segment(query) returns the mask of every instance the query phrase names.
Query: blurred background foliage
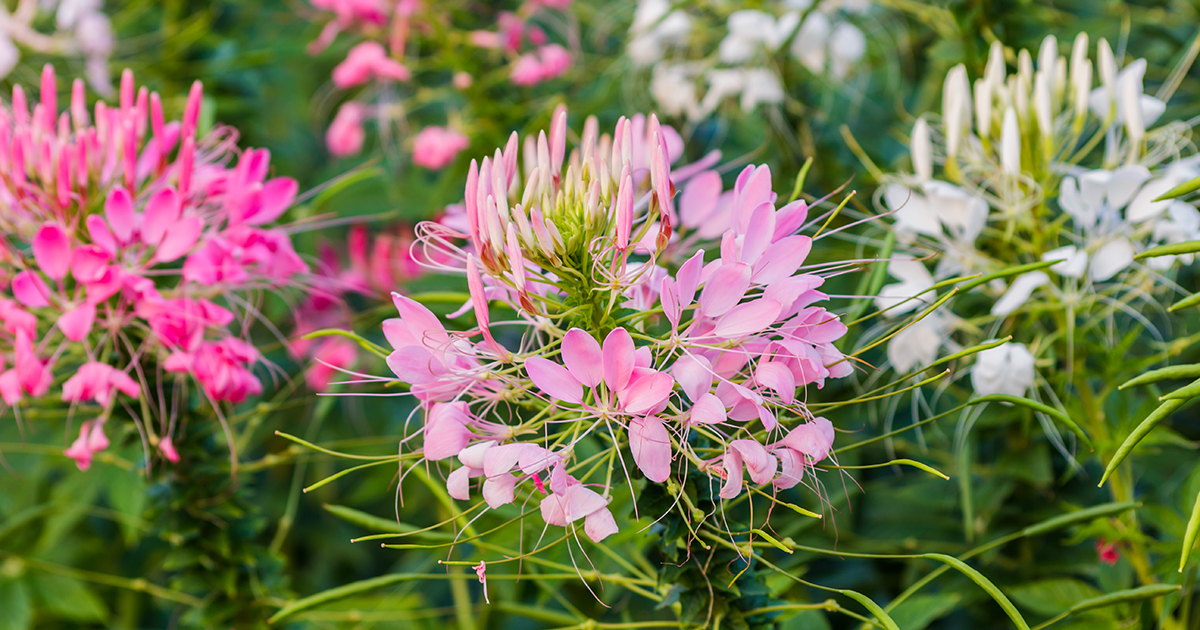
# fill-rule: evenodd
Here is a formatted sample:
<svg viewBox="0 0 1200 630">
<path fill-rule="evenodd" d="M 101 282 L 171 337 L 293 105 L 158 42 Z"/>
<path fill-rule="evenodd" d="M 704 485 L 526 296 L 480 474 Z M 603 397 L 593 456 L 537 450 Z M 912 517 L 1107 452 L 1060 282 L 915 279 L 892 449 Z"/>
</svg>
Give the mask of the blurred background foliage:
<svg viewBox="0 0 1200 630">
<path fill-rule="evenodd" d="M 400 573 L 431 576 L 370 591 L 298 614 L 278 626 L 292 628 L 543 628 L 571 626 L 579 615 L 630 628 L 674 616 L 655 607 L 688 606 L 689 576 L 667 572 L 661 604 L 610 583 L 603 599 L 622 603 L 606 610 L 573 576 L 550 582 L 492 580 L 488 607 L 476 584 L 446 580 L 436 552 L 387 549 L 351 538 L 408 524 L 424 528 L 448 516 L 426 487 L 409 477 L 399 503 L 395 466 L 366 468 L 306 494 L 302 488 L 347 468 L 345 462 L 278 437 L 279 431 L 344 452 L 392 455 L 412 408 L 402 397 L 316 397 L 297 376 L 300 366 L 277 345 L 269 358 L 285 368 L 261 403 L 244 405 L 230 421 L 237 435 L 238 471 L 231 475 L 227 444 L 216 429 L 190 432 L 178 466 L 147 478 L 137 434 L 111 436 L 114 445 L 86 475 L 61 455 L 64 409 L 34 409 L 0 423 L 0 628 L 254 628 L 290 601 L 359 580 Z M 314 57 L 305 50 L 320 30 L 303 0 L 109 0 L 104 7 L 118 35 L 111 69 L 131 68 L 141 83 L 163 95 L 167 109 L 179 112 L 193 79 L 205 83 L 206 114 L 241 131 L 242 145 L 270 148 L 273 169 L 317 190 L 350 170 L 361 174 L 350 184 L 293 211 L 293 218 L 318 215 L 412 221 L 430 217 L 458 199 L 469 159 L 503 143 L 511 131 L 544 128 L 556 103 L 568 103 L 574 128 L 590 113 L 608 125 L 620 114 L 653 109 L 644 80 L 621 55 L 634 4 L 626 1 L 575 0 L 580 58 L 563 80 L 521 92 L 502 82 L 478 85 L 461 96 L 477 108 L 465 125 L 473 146 L 440 173 L 402 164 L 377 145 L 357 159 L 332 159 L 322 137 L 336 104 L 328 76 L 350 45 L 345 41 Z M 1163 84 L 1198 34 L 1200 7 L 1194 1 L 1039 0 L 881 0 L 860 22 L 869 42 L 867 67 L 844 83 L 785 82 L 788 100 L 780 109 L 747 114 L 732 108 L 701 124 L 675 121 L 688 139 L 690 158 L 719 147 L 729 160 L 770 164 L 786 188 L 807 157 L 815 160 L 804 190 L 822 195 L 849 181 L 864 212 L 876 185 L 866 161 L 888 170 L 903 166 L 912 113 L 934 108 L 947 70 L 961 62 L 977 77 L 993 40 L 1033 50 L 1049 32 L 1068 43 L 1079 31 L 1110 39 L 1117 52 L 1148 59 L 1147 85 Z M 778 565 L 817 584 L 857 590 L 884 604 L 939 565 L 926 560 L 853 558 L 851 554 L 962 553 L 1052 517 L 1110 500 L 1093 465 L 1078 471 L 1044 439 L 1027 409 L 992 406 L 975 427 L 970 489 L 973 519 L 964 524 L 964 484 L 893 468 L 853 471 L 827 484 L 827 522 L 779 517 L 778 537 L 846 554 L 776 553 Z M 1134 584 L 1129 562 L 1101 563 L 1093 543 L 1119 535 L 1119 520 L 1103 519 L 1014 540 L 980 554 L 980 567 L 1031 620 L 1045 621 L 1079 601 Z M 1200 417 L 1186 409 L 1140 447 L 1135 460 L 1141 518 L 1166 541 L 1179 541 L 1190 505 L 1200 490 Z M 985 630 L 1013 627 L 991 598 L 964 576 L 952 571 L 891 612 L 903 630 Z M 858 627 L 860 622 L 822 607 L 831 596 L 765 572 L 756 589 L 730 587 L 727 597 L 750 610 L 784 602 L 812 607 L 751 615 L 755 627 L 814 630 Z M 843 466 L 914 455 L 944 472 L 956 469 L 952 428 L 935 426 L 840 456 Z M 1136 602 L 1100 609 L 1056 625 L 1055 629 L 1156 628 L 1150 604 Z M 602 573 L 660 544 L 661 531 L 615 538 L 615 557 L 591 557 Z M 1168 115 L 1185 120 L 1200 115 L 1200 68 L 1190 68 L 1169 105 Z M 882 406 L 869 418 L 852 406 L 829 418 L 861 439 L 884 433 Z M 382 344 L 377 325 L 391 306 L 362 305 L 354 328 Z M 298 246 L 312 255 L 319 240 L 339 241 L 344 225 L 296 235 Z M 4 82 L 36 85 L 41 60 L 31 56 Z M 408 290 L 417 294 L 454 290 L 459 281 L 425 277 Z M 1157 575 L 1170 575 L 1178 546 L 1160 543 Z M 824 402 L 849 397 L 856 384 L 844 382 L 814 394 Z M 1178 579 L 1196 609 L 1195 562 Z M 1147 391 L 1141 408 L 1108 410 L 1134 419 L 1146 416 L 1154 397 Z M 813 256 L 837 259 L 858 247 L 849 240 Z M 497 8 L 475 1 L 468 11 L 485 24 Z M 733 557 L 713 560 L 729 564 L 726 586 L 742 568 Z M 268 314 L 285 320 L 289 304 L 269 303 Z M 430 306 L 443 315 L 459 305 L 446 301 Z M 68 61 L 59 72 L 80 74 Z M 379 362 L 359 369 L 383 373 Z M 912 421 L 901 409 L 897 425 Z M 467 545 L 454 557 L 471 558 Z"/>
</svg>

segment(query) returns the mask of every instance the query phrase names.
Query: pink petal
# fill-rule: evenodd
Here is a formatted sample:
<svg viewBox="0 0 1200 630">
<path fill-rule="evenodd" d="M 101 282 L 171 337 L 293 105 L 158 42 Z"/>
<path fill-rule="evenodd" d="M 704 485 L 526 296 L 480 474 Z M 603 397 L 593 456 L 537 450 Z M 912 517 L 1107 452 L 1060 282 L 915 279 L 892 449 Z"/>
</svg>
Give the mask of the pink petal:
<svg viewBox="0 0 1200 630">
<path fill-rule="evenodd" d="M 540 357 L 531 357 L 525 360 L 525 367 L 531 379 L 541 390 L 556 400 L 577 404 L 582 402 L 582 387 L 580 383 L 567 369 L 556 363 Z"/>
<path fill-rule="evenodd" d="M 165 187 L 154 194 L 146 204 L 141 227 L 141 238 L 143 243 L 150 246 L 155 246 L 161 241 L 169 226 L 179 220 L 182 210 L 182 200 L 173 187 Z M 171 258 L 163 261 L 175 260 Z"/>
<path fill-rule="evenodd" d="M 692 304 L 695 296 L 695 292 L 700 282 L 704 266 L 704 251 L 700 250 L 681 266 L 676 275 L 677 286 L 680 309 L 684 309 Z"/>
<path fill-rule="evenodd" d="M 48 298 L 52 293 L 39 274 L 31 271 L 21 271 L 12 278 L 11 289 L 16 300 L 25 306 L 35 308 L 51 306 Z"/>
<path fill-rule="evenodd" d="M 135 219 L 133 201 L 130 195 L 125 188 L 118 186 L 109 193 L 105 205 L 105 216 L 113 234 L 119 243 L 123 245 L 130 242 L 133 232 Z"/>
<path fill-rule="evenodd" d="M 626 387 L 629 381 L 633 370 L 635 358 L 635 349 L 633 339 L 624 328 L 615 328 L 606 337 L 603 344 L 602 357 L 604 380 L 610 391 L 619 391 Z"/>
<path fill-rule="evenodd" d="M 700 309 L 703 314 L 709 317 L 718 317 L 730 311 L 744 296 L 750 284 L 751 272 L 750 266 L 744 263 L 738 262 L 723 265 L 714 272 L 705 283 L 700 299 Z"/>
<path fill-rule="evenodd" d="M 724 499 L 731 499 L 735 498 L 740 494 L 743 478 L 743 464 L 741 456 L 736 450 L 731 449 L 726 451 L 723 458 L 723 464 L 726 474 L 726 479 L 718 495 Z"/>
<path fill-rule="evenodd" d="M 775 475 L 778 461 L 761 445 L 757 441 L 743 439 L 730 442 L 730 448 L 740 453 L 744 464 L 754 482 L 761 485 L 771 482 Z"/>
<path fill-rule="evenodd" d="M 587 536 L 594 542 L 600 542 L 610 535 L 617 533 L 619 529 L 611 513 L 608 509 L 603 509 L 592 513 L 585 517 L 585 524 L 584 529 Z"/>
<path fill-rule="evenodd" d="M 618 400 L 626 412 L 633 414 L 639 414 L 651 411 L 666 401 L 674 387 L 674 380 L 668 373 L 652 371 L 648 374 L 631 380 L 627 388 L 618 391 Z"/>
<path fill-rule="evenodd" d="M 802 455 L 793 450 L 785 448 L 775 450 L 775 456 L 779 459 L 781 471 L 779 477 L 774 480 L 774 485 L 780 489 L 787 489 L 795 486 L 803 479 L 805 464 Z"/>
<path fill-rule="evenodd" d="M 714 375 L 712 366 L 708 359 L 700 355 L 686 354 L 677 359 L 672 369 L 672 374 L 690 400 L 695 402 L 704 394 L 708 393 L 712 385 Z"/>
<path fill-rule="evenodd" d="M 508 472 L 494 477 L 488 477 L 484 482 L 482 488 L 482 496 L 491 509 L 495 509 L 513 502 L 517 478 Z"/>
<path fill-rule="evenodd" d="M 596 387 L 601 381 L 604 375 L 603 358 L 600 344 L 589 333 L 577 328 L 573 328 L 565 334 L 562 344 L 562 354 L 564 362 L 574 378 L 587 387 Z"/>
<path fill-rule="evenodd" d="M 174 223 L 167 228 L 165 235 L 155 252 L 154 259 L 160 262 L 169 262 L 177 259 L 190 251 L 198 241 L 203 226 L 200 218 L 195 216 L 188 216 Z"/>
<path fill-rule="evenodd" d="M 808 207 L 804 200 L 797 200 L 781 208 L 776 212 L 774 233 L 770 241 L 774 242 L 791 235 L 801 228 L 807 219 Z"/>
<path fill-rule="evenodd" d="M 465 425 L 468 418 L 465 403 L 436 403 L 428 413 L 424 434 L 423 454 L 428 461 L 437 461 L 458 455 L 462 451 L 473 436 Z"/>
<path fill-rule="evenodd" d="M 549 525 L 563 527 L 567 526 L 567 522 L 564 497 L 558 494 L 550 494 L 542 499 L 540 505 L 541 515 L 544 521 Z"/>
<path fill-rule="evenodd" d="M 812 247 L 812 242 L 809 236 L 787 236 L 770 246 L 754 266 L 753 281 L 759 284 L 768 285 L 793 275 L 805 261 Z"/>
<path fill-rule="evenodd" d="M 298 191 L 298 182 L 291 178 L 282 177 L 269 180 L 264 184 L 261 194 L 260 204 L 256 212 L 244 218 L 245 222 L 252 225 L 261 225 L 275 221 L 293 204 Z"/>
<path fill-rule="evenodd" d="M 57 321 L 57 325 L 67 339 L 77 342 L 83 340 L 91 330 L 95 320 L 96 310 L 94 305 L 86 303 L 62 314 Z"/>
<path fill-rule="evenodd" d="M 117 241 L 109 229 L 105 219 L 98 215 L 90 215 L 85 219 L 85 224 L 92 242 L 96 245 L 102 248 L 111 255 L 115 255 L 117 251 L 118 247 Z"/>
<path fill-rule="evenodd" d="M 464 449 L 458 454 L 458 458 L 463 465 L 470 468 L 482 471 L 485 465 L 485 456 L 488 450 L 497 444 L 492 441 L 484 441 L 468 447 Z"/>
<path fill-rule="evenodd" d="M 785 404 L 791 404 L 794 399 L 796 386 L 794 374 L 784 363 L 777 361 L 761 362 L 755 372 L 755 379 L 760 385 L 773 389 Z"/>
<path fill-rule="evenodd" d="M 774 204 L 767 202 L 759 205 L 752 212 L 743 241 L 739 260 L 753 265 L 769 246 L 774 232 L 776 219 Z"/>
<path fill-rule="evenodd" d="M 826 458 L 834 440 L 834 430 L 831 423 L 827 419 L 818 417 L 812 421 L 795 427 L 780 443 L 805 455 L 810 462 L 818 462 Z"/>
<path fill-rule="evenodd" d="M 671 453 L 672 449 L 669 434 L 659 417 L 651 416 L 643 419 L 632 418 L 628 424 L 629 443 L 633 458 L 638 467 L 649 480 L 659 483 L 664 482 L 670 475 Z"/>
<path fill-rule="evenodd" d="M 690 229 L 700 226 L 717 209 L 717 203 L 722 191 L 722 183 L 720 174 L 714 171 L 705 171 L 692 177 L 684 187 L 680 198 L 679 209 L 680 219 L 683 226 Z"/>
<path fill-rule="evenodd" d="M 36 234 L 32 242 L 32 249 L 35 261 L 43 273 L 50 278 L 58 280 L 66 276 L 71 258 L 71 245 L 65 230 L 57 224 L 47 223 Z"/>
<path fill-rule="evenodd" d="M 734 339 L 761 332 L 772 324 L 781 312 L 782 306 L 778 301 L 763 298 L 739 305 L 732 309 L 719 320 L 711 334 L 724 339 Z"/>
<path fill-rule="evenodd" d="M 6 371 L 0 374 L 0 398 L 7 404 L 11 406 L 18 404 L 22 397 L 22 393 L 20 379 L 15 368 Z"/>
<path fill-rule="evenodd" d="M 432 354 L 427 350 L 419 346 L 405 346 L 389 354 L 386 360 L 387 365 L 401 381 L 414 385 L 426 384 L 438 379 L 434 372 L 435 360 Z"/>
<path fill-rule="evenodd" d="M 692 423 L 710 425 L 723 423 L 727 420 L 726 410 L 722 402 L 712 393 L 702 395 L 691 409 L 689 421 Z"/>
<path fill-rule="evenodd" d="M 73 249 L 70 266 L 72 275 L 78 283 L 89 283 L 99 280 L 107 268 L 107 264 L 111 259 L 111 255 L 103 248 L 96 245 L 86 245 Z"/>
<path fill-rule="evenodd" d="M 607 507 L 607 500 L 596 492 L 581 485 L 570 485 L 567 489 L 565 495 L 565 511 L 568 522 L 572 522 L 588 516 Z"/>
<path fill-rule="evenodd" d="M 447 493 L 453 498 L 464 501 L 469 500 L 470 469 L 464 466 L 454 470 L 448 476 L 446 480 L 447 489 Z"/>
<path fill-rule="evenodd" d="M 438 347 L 446 344 L 449 340 L 444 327 L 436 315 L 420 303 L 408 297 L 393 292 L 393 302 L 400 314 L 400 319 L 412 334 L 411 340 L 401 345 L 423 345 L 429 347 Z"/>
</svg>

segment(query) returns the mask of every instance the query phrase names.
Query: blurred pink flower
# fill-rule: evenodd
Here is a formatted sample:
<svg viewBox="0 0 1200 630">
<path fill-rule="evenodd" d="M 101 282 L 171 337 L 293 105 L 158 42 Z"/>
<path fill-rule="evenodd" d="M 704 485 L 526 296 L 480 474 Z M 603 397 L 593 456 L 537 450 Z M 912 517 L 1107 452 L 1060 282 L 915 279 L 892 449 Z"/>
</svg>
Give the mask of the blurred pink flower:
<svg viewBox="0 0 1200 630">
<path fill-rule="evenodd" d="M 326 145 L 331 154 L 340 157 L 350 156 L 360 152 L 364 143 L 365 135 L 363 124 L 366 111 L 366 106 L 353 100 L 342 105 L 326 133 Z"/>
<path fill-rule="evenodd" d="M 450 164 L 458 154 L 469 146 L 469 139 L 464 135 L 452 129 L 434 126 L 424 128 L 414 139 L 413 161 L 418 165 L 431 169 L 440 169 Z"/>
<path fill-rule="evenodd" d="M 337 87 L 344 89 L 365 83 L 373 79 L 381 79 L 397 81 L 408 81 L 411 77 L 411 73 L 403 64 L 390 57 L 382 45 L 373 41 L 366 41 L 356 45 L 333 71 L 332 80 Z"/>
</svg>

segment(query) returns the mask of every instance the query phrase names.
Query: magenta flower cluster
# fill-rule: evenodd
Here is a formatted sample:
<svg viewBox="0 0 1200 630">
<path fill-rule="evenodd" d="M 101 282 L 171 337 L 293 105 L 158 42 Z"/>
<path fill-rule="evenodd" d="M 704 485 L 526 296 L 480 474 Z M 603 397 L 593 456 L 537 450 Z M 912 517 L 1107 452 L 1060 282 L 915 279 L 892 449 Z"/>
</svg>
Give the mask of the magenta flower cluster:
<svg viewBox="0 0 1200 630">
<path fill-rule="evenodd" d="M 39 101 L 30 106 L 20 85 L 14 88 L 11 106 L 0 106 L 0 222 L 7 237 L 0 253 L 0 275 L 7 295 L 0 297 L 0 362 L 12 366 L 0 373 L 0 397 L 8 407 L 52 393 L 73 404 L 96 403 L 103 409 L 97 418 L 83 424 L 79 438 L 67 452 L 83 469 L 107 443 L 102 427 L 121 394 L 133 398 L 152 395 L 158 370 L 192 376 L 210 400 L 239 402 L 263 389 L 252 369 L 260 358 L 257 349 L 232 331 L 239 294 L 280 285 L 307 269 L 283 231 L 269 227 L 293 204 L 298 184 L 289 178 L 269 178 L 269 152 L 247 148 L 235 160 L 236 134 L 224 127 L 198 136 L 202 86 L 194 84 L 181 121 L 166 121 L 159 95 L 135 87 L 131 72 L 124 72 L 116 107 L 100 102 L 89 112 L 82 82 L 76 79 L 66 111 L 58 112 L 56 74 L 46 65 Z M 170 439 L 170 418 L 164 417 L 153 442 L 169 460 L 177 457 Z M 59 375 L 72 374 L 57 387 Z"/>
</svg>

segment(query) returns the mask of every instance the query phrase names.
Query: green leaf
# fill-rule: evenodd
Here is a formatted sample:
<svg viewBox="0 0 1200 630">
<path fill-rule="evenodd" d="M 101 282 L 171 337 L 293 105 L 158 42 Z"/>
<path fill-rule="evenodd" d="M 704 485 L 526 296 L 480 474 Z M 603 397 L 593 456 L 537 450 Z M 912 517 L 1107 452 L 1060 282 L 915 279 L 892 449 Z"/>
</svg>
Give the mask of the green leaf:
<svg viewBox="0 0 1200 630">
<path fill-rule="evenodd" d="M 1110 475 L 1128 456 L 1136 445 L 1158 424 L 1183 405 L 1187 401 L 1176 399 L 1171 399 L 1164 402 L 1152 412 L 1141 422 L 1121 445 L 1108 464 L 1098 486 L 1102 486 Z"/>
<path fill-rule="evenodd" d="M 295 601 L 283 607 L 268 619 L 268 623 L 275 623 L 299 613 L 325 604 L 344 599 L 363 593 L 408 581 L 427 579 L 426 575 L 408 573 L 387 575 L 355 582 L 321 592 Z"/>
<path fill-rule="evenodd" d="M 1200 241 L 1190 241 L 1186 242 L 1159 246 L 1147 250 L 1136 255 L 1135 259 L 1141 259 L 1172 255 L 1185 255 L 1200 252 Z"/>
<path fill-rule="evenodd" d="M 1169 307 L 1168 311 L 1173 312 L 1200 304 L 1200 293 L 1197 293 L 1182 299 L 1173 304 Z"/>
<path fill-rule="evenodd" d="M 936 560 L 952 567 L 965 575 L 977 584 L 995 600 L 1020 630 L 1030 630 L 1029 626 L 1020 613 L 1008 598 L 989 580 L 976 570 L 957 558 L 937 553 L 930 553 L 919 556 L 926 558 Z"/>
<path fill-rule="evenodd" d="M 868 597 L 855 591 L 847 589 L 840 589 L 835 591 L 852 599 L 853 599 L 868 609 L 876 619 L 882 623 L 889 630 L 901 630 L 896 623 L 881 607 Z"/>
<path fill-rule="evenodd" d="M 109 480 L 106 486 L 107 500 L 114 510 L 125 517 L 120 522 L 126 545 L 131 545 L 136 542 L 140 534 L 137 524 L 141 519 L 144 512 L 147 497 L 145 477 L 137 472 L 124 470 L 116 467 L 108 467 L 107 475 Z"/>
<path fill-rule="evenodd" d="M 942 593 L 944 594 L 924 595 L 914 596 L 898 606 L 891 613 L 892 617 L 902 630 L 922 630 L 934 621 L 943 616 L 955 607 L 961 600 L 961 596 L 953 593 Z"/>
<path fill-rule="evenodd" d="M 330 513 L 348 522 L 375 532 L 400 533 L 406 533 L 416 531 L 417 527 L 404 523 L 400 523 L 394 520 L 382 518 L 344 506 L 326 504 L 322 507 Z"/>
<path fill-rule="evenodd" d="M 1020 606 L 1046 616 L 1053 616 L 1070 609 L 1080 602 L 1098 597 L 1102 594 L 1098 589 L 1077 579 L 1067 578 L 1054 578 L 1031 582 L 1011 587 L 1008 592 Z"/>
<path fill-rule="evenodd" d="M 32 627 L 32 608 L 27 587 L 21 579 L 0 577 L 0 630 L 25 630 Z"/>
<path fill-rule="evenodd" d="M 1200 494 L 1198 494 L 1193 506 L 1192 512 L 1186 527 L 1186 529 L 1183 539 L 1183 546 L 1180 563 L 1179 571 L 1182 572 L 1187 563 L 1192 549 L 1196 544 L 1197 538 L 1200 533 Z"/>
<path fill-rule="evenodd" d="M 81 622 L 104 622 L 108 616 L 108 611 L 102 600 L 82 582 L 63 576 L 44 573 L 30 575 L 34 593 L 44 607 L 59 617 Z"/>
<path fill-rule="evenodd" d="M 1185 386 L 1172 391 L 1160 397 L 1160 400 L 1178 400 L 1185 401 L 1200 395 L 1200 379 L 1198 379 Z"/>
<path fill-rule="evenodd" d="M 1168 380 L 1191 378 L 1194 379 L 1200 377 L 1200 364 L 1191 364 L 1187 365 L 1171 366 L 1154 370 L 1147 372 L 1127 381 L 1118 387 L 1118 389 L 1124 389 L 1128 387 L 1138 386 Z"/>
<path fill-rule="evenodd" d="M 1200 189 L 1200 177 L 1198 177 L 1174 187 L 1158 197 L 1153 201 L 1163 201 L 1178 198 L 1196 191 Z"/>
</svg>

